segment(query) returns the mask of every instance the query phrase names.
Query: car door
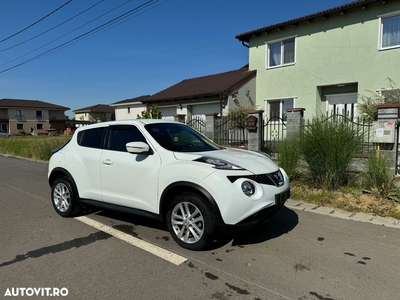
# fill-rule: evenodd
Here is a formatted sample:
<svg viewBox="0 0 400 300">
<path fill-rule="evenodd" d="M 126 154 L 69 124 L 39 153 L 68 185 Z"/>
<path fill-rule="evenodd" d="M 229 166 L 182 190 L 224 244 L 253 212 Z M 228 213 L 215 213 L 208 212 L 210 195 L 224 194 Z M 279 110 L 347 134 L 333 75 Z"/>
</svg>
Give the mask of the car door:
<svg viewBox="0 0 400 300">
<path fill-rule="evenodd" d="M 103 201 L 110 203 L 143 210 L 155 213 L 158 213 L 158 193 L 157 189 L 158 183 L 159 171 L 161 164 L 161 160 L 158 154 L 154 152 L 147 154 L 133 154 L 126 151 L 126 143 L 136 141 L 146 142 L 146 138 L 135 125 L 116 125 L 109 127 L 105 148 L 101 156 L 100 162 L 102 194 Z"/>
</svg>

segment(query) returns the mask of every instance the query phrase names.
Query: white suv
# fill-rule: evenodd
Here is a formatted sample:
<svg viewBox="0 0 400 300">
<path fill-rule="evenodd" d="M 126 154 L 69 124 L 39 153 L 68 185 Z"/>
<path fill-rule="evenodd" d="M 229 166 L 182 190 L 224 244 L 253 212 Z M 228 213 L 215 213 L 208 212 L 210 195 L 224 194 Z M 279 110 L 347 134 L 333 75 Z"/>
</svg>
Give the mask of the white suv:
<svg viewBox="0 0 400 300">
<path fill-rule="evenodd" d="M 225 233 L 239 229 L 247 229 L 266 222 L 276 214 L 290 195 L 289 181 L 285 172 L 281 169 L 266 155 L 250 151 L 221 147 L 188 126 L 177 122 L 161 120 L 142 119 L 134 120 L 105 122 L 78 128 L 68 143 L 53 153 L 49 163 L 48 178 L 52 191 L 52 203 L 57 213 L 65 218 L 76 215 L 84 204 L 105 209 L 111 209 L 154 217 L 165 222 L 174 240 L 182 247 L 193 250 L 200 250 L 213 241 L 217 233 Z"/>
</svg>

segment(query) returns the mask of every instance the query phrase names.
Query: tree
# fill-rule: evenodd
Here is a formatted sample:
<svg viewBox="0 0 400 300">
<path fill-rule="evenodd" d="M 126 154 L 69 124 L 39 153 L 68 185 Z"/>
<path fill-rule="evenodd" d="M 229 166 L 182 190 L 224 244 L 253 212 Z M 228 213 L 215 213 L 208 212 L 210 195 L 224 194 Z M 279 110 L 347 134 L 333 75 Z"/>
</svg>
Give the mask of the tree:
<svg viewBox="0 0 400 300">
<path fill-rule="evenodd" d="M 162 114 L 158 109 L 157 105 L 155 103 L 151 108 L 151 109 L 148 108 L 140 113 L 142 114 L 140 116 L 138 113 L 137 118 L 138 119 L 160 119 L 162 118 Z"/>
<path fill-rule="evenodd" d="M 228 114 L 228 120 L 229 129 L 235 130 L 239 130 L 239 132 L 241 132 L 242 139 L 244 144 L 245 140 L 245 132 L 247 125 L 248 112 L 251 108 L 244 106 L 237 106 L 237 107 L 229 109 Z"/>
<path fill-rule="evenodd" d="M 389 88 L 381 90 L 380 93 L 369 91 L 369 96 L 363 95 L 360 96 L 362 102 L 357 106 L 362 116 L 368 121 L 372 121 L 376 120 L 377 114 L 377 106 L 380 104 L 393 104 L 400 103 L 400 88 L 396 84 L 391 78 L 386 78 L 389 82 Z"/>
</svg>

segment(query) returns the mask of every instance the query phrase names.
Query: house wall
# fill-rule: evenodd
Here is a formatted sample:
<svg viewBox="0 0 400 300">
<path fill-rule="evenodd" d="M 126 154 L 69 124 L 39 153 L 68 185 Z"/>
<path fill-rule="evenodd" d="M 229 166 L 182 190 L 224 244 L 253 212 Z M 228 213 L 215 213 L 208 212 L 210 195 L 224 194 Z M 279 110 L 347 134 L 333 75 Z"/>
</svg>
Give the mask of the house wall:
<svg viewBox="0 0 400 300">
<path fill-rule="evenodd" d="M 146 109 L 145 105 L 139 104 L 130 104 L 132 105 L 114 106 L 115 110 L 115 116 L 116 120 L 136 119 L 138 114 L 139 115 L 140 115 L 142 111 Z M 128 108 L 130 108 L 130 112 L 128 114 Z"/>
<path fill-rule="evenodd" d="M 378 45 L 379 15 L 395 11 L 400 11 L 400 1 L 390 1 L 385 4 L 380 2 L 371 4 L 365 9 L 347 13 L 343 15 L 335 14 L 324 20 L 320 18 L 309 24 L 301 24 L 297 27 L 286 26 L 285 29 L 250 39 L 249 60 L 250 70 L 257 70 L 256 97 L 257 106 L 260 110 L 265 108 L 264 100 L 291 97 L 295 97 L 295 107 L 302 107 L 306 109 L 304 117 L 308 118 L 325 111 L 325 102 L 324 87 L 330 87 L 331 92 L 338 93 L 346 92 L 349 84 L 359 94 L 368 94 L 367 90 L 375 91 L 381 88 L 388 87 L 388 76 L 400 85 L 400 69 L 397 65 L 400 55 L 400 48 L 378 51 Z M 287 66 L 270 69 L 266 69 L 266 43 L 275 40 L 292 36 L 297 36 L 296 45 L 296 60 L 294 65 Z"/>
<path fill-rule="evenodd" d="M 240 106 L 244 106 L 253 109 L 264 109 L 262 108 L 257 107 L 256 98 L 256 78 L 253 78 L 245 84 L 240 87 L 237 91 L 237 93 L 234 93 L 227 98 L 228 104 L 223 110 L 223 115 L 228 115 L 229 109 L 233 109 L 236 107 Z"/>
</svg>

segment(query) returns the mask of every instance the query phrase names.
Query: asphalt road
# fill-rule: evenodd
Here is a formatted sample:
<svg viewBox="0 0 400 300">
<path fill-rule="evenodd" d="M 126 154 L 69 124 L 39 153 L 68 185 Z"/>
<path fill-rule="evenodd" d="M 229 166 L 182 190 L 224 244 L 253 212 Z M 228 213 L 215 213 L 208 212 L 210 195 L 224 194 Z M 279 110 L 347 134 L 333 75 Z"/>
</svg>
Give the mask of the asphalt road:
<svg viewBox="0 0 400 300">
<path fill-rule="evenodd" d="M 0 298 L 25 293 L 23 299 L 51 298 L 49 294 L 61 293 L 63 299 L 292 299 L 300 300 L 379 299 L 400 299 L 400 229 L 341 219 L 313 213 L 284 208 L 269 225 L 256 231 L 239 234 L 217 242 L 210 250 L 198 252 L 188 251 L 179 247 L 171 238 L 163 224 L 130 216 L 98 211 L 88 211 L 84 218 L 97 221 L 116 231 L 140 241 L 145 241 L 179 255 L 185 259 L 182 263 L 175 264 L 103 231 L 75 219 L 60 218 L 53 210 L 50 199 L 50 189 L 47 183 L 47 163 L 24 160 L 0 156 Z"/>
</svg>

